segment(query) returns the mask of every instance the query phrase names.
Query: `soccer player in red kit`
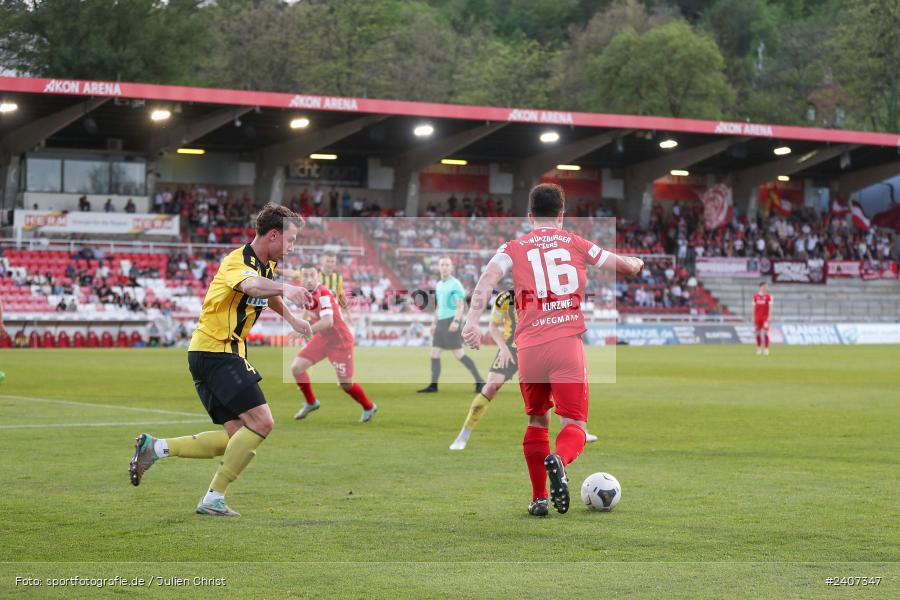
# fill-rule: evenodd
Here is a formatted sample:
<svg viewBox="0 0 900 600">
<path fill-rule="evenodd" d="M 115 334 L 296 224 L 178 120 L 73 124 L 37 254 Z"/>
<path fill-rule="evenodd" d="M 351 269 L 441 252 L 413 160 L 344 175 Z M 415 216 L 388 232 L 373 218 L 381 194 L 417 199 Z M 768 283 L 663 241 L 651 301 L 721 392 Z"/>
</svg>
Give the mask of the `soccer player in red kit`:
<svg viewBox="0 0 900 600">
<path fill-rule="evenodd" d="M 576 459 L 584 449 L 587 428 L 589 391 L 582 335 L 586 330 L 581 304 L 589 265 L 632 276 L 642 270 L 643 262 L 635 257 L 618 256 L 562 228 L 565 204 L 563 190 L 556 184 L 539 184 L 529 194 L 529 220 L 533 227 L 532 231 L 501 246 L 484 271 L 475 289 L 463 332 L 464 341 L 472 348 L 480 347 L 481 334 L 479 320 L 497 283 L 511 270 L 516 300 L 515 304 L 518 320 L 515 335 L 519 361 L 519 381 L 529 421 L 522 444 L 532 486 L 532 501 L 527 510 L 534 516 L 548 515 L 548 494 L 557 512 L 566 513 L 569 507 L 569 490 L 565 467 Z M 549 439 L 550 409 L 555 407 L 560 418 L 561 430 L 556 439 L 556 452 L 551 454 Z M 550 481 L 549 495 L 547 487 L 548 476 Z"/>
<path fill-rule="evenodd" d="M 757 354 L 769 355 L 769 332 L 771 312 L 773 303 L 773 297 L 768 292 L 768 287 L 766 282 L 762 282 L 759 287 L 759 291 L 753 296 L 753 301 L 754 325 L 756 336 Z"/>
<path fill-rule="evenodd" d="M 360 422 L 369 422 L 377 410 L 377 406 L 371 402 L 360 385 L 352 381 L 354 370 L 354 337 L 344 321 L 337 301 L 332 293 L 325 285 L 321 284 L 317 267 L 311 264 L 306 264 L 301 267 L 300 274 L 302 285 L 312 292 L 313 305 L 310 309 L 314 322 L 311 328 L 313 336 L 309 342 L 298 354 L 291 367 L 295 380 L 305 399 L 305 405 L 294 415 L 294 419 L 303 419 L 311 412 L 318 409 L 320 405 L 313 392 L 308 369 L 325 358 L 329 360 L 335 369 L 340 387 L 357 402 L 361 405 L 363 410 Z"/>
</svg>

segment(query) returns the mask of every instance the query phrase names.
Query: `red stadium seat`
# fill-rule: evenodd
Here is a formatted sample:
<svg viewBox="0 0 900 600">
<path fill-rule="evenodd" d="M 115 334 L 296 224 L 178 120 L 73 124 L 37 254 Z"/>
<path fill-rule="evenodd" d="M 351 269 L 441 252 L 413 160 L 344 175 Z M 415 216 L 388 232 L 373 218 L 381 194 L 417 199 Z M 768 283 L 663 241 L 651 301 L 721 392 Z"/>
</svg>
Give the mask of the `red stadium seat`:
<svg viewBox="0 0 900 600">
<path fill-rule="evenodd" d="M 129 347 L 128 337 L 126 333 L 121 329 L 118 333 L 116 340 L 116 347 L 121 348 L 125 348 Z"/>
<path fill-rule="evenodd" d="M 61 348 L 70 348 L 71 346 L 69 335 L 64 331 L 60 331 L 57 338 L 57 346 Z"/>
<path fill-rule="evenodd" d="M 105 331 L 101 334 L 100 343 L 101 347 L 106 348 L 111 348 L 115 346 L 114 340 L 110 332 Z"/>
<path fill-rule="evenodd" d="M 8 335 L 3 335 L 0 339 L 0 348 L 5 349 L 13 347 L 12 338 Z"/>
<path fill-rule="evenodd" d="M 41 342 L 40 335 L 36 331 L 32 331 L 28 337 L 28 347 L 33 348 L 41 348 Z"/>
<path fill-rule="evenodd" d="M 76 331 L 73 335 L 73 348 L 85 348 L 85 340 L 84 336 L 81 331 Z"/>
<path fill-rule="evenodd" d="M 143 345 L 144 341 L 142 336 L 139 331 L 133 331 L 130 338 L 130 342 L 131 346 L 139 346 Z"/>
<path fill-rule="evenodd" d="M 91 348 L 98 348 L 100 345 L 98 337 L 96 333 L 90 330 L 87 335 L 87 340 L 86 347 Z"/>
<path fill-rule="evenodd" d="M 56 345 L 56 341 L 54 336 L 52 332 L 46 331 L 43 336 L 42 346 L 46 348 L 54 348 Z"/>
</svg>

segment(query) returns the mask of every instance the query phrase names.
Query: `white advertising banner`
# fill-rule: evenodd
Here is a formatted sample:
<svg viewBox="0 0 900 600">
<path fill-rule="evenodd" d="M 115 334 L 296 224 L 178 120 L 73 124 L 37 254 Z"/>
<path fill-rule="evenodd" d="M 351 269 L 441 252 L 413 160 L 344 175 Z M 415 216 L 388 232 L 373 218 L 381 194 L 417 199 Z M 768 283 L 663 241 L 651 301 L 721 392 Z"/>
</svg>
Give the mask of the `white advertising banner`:
<svg viewBox="0 0 900 600">
<path fill-rule="evenodd" d="M 179 215 L 169 215 L 121 213 L 15 210 L 14 227 L 26 233 L 59 234 L 77 233 L 82 234 L 119 234 L 169 236 L 175 237 L 179 235 Z"/>
<path fill-rule="evenodd" d="M 892 323 L 838 323 L 837 329 L 844 344 L 895 344 L 900 343 L 900 324 Z"/>
<path fill-rule="evenodd" d="M 734 278 L 759 278 L 761 274 L 760 264 L 759 259 L 753 258 L 704 257 L 696 258 L 696 272 L 698 277 L 715 278 L 713 277 Z"/>
</svg>

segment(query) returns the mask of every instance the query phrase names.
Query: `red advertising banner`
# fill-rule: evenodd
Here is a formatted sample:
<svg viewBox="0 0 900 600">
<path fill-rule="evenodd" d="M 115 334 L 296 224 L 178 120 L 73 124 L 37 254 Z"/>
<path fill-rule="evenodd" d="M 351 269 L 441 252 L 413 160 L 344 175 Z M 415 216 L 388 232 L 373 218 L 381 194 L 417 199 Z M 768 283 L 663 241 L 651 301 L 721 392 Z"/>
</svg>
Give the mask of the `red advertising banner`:
<svg viewBox="0 0 900 600">
<path fill-rule="evenodd" d="M 822 284 L 826 283 L 827 274 L 825 268 L 825 261 L 821 259 L 816 259 L 812 260 L 772 260 L 772 281 L 775 283 L 792 283 L 815 284 Z"/>
<path fill-rule="evenodd" d="M 490 189 L 490 180 L 489 167 L 482 165 L 452 165 L 436 164 L 428 167 L 419 173 L 420 192 L 464 193 L 477 193 L 488 194 Z"/>
<path fill-rule="evenodd" d="M 829 260 L 826 264 L 827 277 L 842 277 L 846 278 L 853 277 L 861 277 L 862 261 L 856 260 Z"/>
<path fill-rule="evenodd" d="M 759 187 L 758 194 L 758 203 L 764 215 L 772 213 L 787 216 L 794 210 L 804 205 L 804 182 L 801 178 L 785 182 L 779 181 L 773 181 Z"/>
<path fill-rule="evenodd" d="M 898 279 L 898 264 L 894 261 L 862 261 L 861 268 L 861 276 L 864 280 L 887 279 Z"/>
<path fill-rule="evenodd" d="M 589 168 L 584 168 L 577 171 L 553 169 L 540 178 L 540 183 L 553 183 L 561 186 L 565 192 L 567 197 L 591 197 L 598 198 L 602 197 L 602 176 L 599 169 Z"/>
<path fill-rule="evenodd" d="M 655 200 L 674 201 L 687 201 L 700 200 L 707 187 L 707 180 L 706 176 L 699 175 L 677 176 L 668 175 L 654 181 L 653 188 L 653 196 Z"/>
</svg>

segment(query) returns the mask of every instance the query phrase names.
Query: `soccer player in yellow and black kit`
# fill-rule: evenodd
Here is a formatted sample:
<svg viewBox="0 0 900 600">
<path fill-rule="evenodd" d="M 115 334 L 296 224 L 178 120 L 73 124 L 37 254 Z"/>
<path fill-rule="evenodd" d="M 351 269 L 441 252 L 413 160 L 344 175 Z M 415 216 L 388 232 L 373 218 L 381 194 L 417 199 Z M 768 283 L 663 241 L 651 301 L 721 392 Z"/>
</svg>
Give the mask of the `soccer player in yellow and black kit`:
<svg viewBox="0 0 900 600">
<path fill-rule="evenodd" d="M 488 374 L 487 381 L 482 390 L 473 399 L 465 422 L 459 434 L 450 447 L 451 450 L 462 450 L 466 448 L 470 435 L 491 401 L 506 381 L 516 374 L 518 367 L 517 351 L 514 338 L 517 322 L 514 298 L 514 290 L 510 289 L 498 294 L 492 306 L 489 329 L 489 333 L 499 348 Z M 586 442 L 593 442 L 597 440 L 596 436 L 586 433 Z"/>
<path fill-rule="evenodd" d="M 310 293 L 304 288 L 274 281 L 277 262 L 291 250 L 303 223 L 300 217 L 285 207 L 268 204 L 258 214 L 255 240 L 226 255 L 209 287 L 188 352 L 188 363 L 198 395 L 214 423 L 224 426 L 222 431 L 209 431 L 185 437 L 161 439 L 145 433 L 138 436 L 129 469 L 132 484 L 137 486 L 148 469 L 159 459 L 174 456 L 189 458 L 223 457 L 206 494 L 195 509 L 198 514 L 221 516 L 240 516 L 226 505 L 224 497 L 227 488 L 247 466 L 274 425 L 272 413 L 258 384 L 262 377 L 247 359 L 246 338 L 264 308 L 270 307 L 283 317 L 297 333 L 307 336 L 311 335 L 309 323 L 295 315 L 287 305 L 285 299 L 305 308 L 311 299 Z"/>
</svg>

